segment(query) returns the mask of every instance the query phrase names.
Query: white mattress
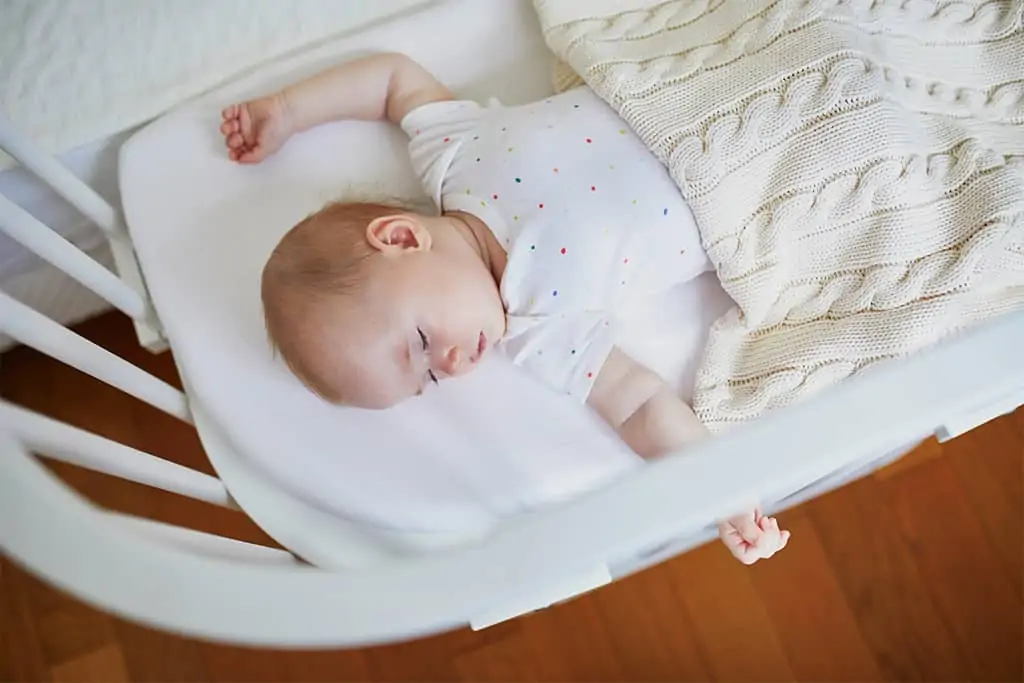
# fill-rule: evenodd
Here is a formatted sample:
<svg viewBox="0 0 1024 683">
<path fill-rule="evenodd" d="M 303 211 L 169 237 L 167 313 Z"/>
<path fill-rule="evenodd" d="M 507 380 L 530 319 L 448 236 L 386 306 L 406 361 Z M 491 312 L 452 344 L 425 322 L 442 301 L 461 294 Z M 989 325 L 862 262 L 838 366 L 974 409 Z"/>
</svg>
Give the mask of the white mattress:
<svg viewBox="0 0 1024 683">
<path fill-rule="evenodd" d="M 82 3 L 63 0 L 4 0 L 0 5 L 0 106 L 3 115 L 51 152 L 60 153 L 111 136 L 150 119 L 172 107 L 258 65 L 421 4 L 429 0 L 374 0 L 370 2 L 327 0 L 132 0 L 90 0 Z M 9 164 L 9 158 L 0 153 L 0 169 Z"/>
<path fill-rule="evenodd" d="M 549 94 L 549 58 L 527 1 L 470 0 L 429 10 L 277 66 L 241 84 L 163 118 L 134 136 L 122 149 L 120 179 L 126 217 L 143 270 L 191 398 L 240 452 L 286 494 L 314 502 L 321 510 L 382 529 L 472 534 L 499 518 L 582 491 L 637 465 L 639 460 L 581 407 L 548 391 L 495 356 L 464 379 L 444 383 L 424 397 L 383 413 L 331 407 L 304 389 L 268 351 L 259 303 L 259 273 L 273 245 L 294 222 L 332 198 L 382 192 L 407 198 L 423 198 L 407 162 L 404 135 L 388 124 L 347 122 L 322 127 L 296 137 L 282 152 L 259 166 L 243 167 L 227 161 L 217 129 L 219 108 L 227 102 L 368 49 L 402 49 L 421 61 L 464 96 L 485 100 L 492 95 L 511 105 Z M 623 344 L 681 387 L 688 386 L 708 327 L 731 303 L 711 274 L 672 294 L 671 300 L 634 313 L 633 336 Z M 259 521 L 261 511 L 246 508 Z"/>
</svg>

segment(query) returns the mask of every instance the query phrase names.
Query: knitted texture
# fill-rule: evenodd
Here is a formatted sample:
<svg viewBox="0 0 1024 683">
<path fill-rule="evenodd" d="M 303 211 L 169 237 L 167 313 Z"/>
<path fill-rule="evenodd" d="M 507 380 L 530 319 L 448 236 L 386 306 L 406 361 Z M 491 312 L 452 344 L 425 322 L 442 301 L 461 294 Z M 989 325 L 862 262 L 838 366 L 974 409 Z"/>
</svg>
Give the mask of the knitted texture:
<svg viewBox="0 0 1024 683">
<path fill-rule="evenodd" d="M 882 361 L 907 355 L 967 327 L 1024 305 L 1024 0 L 958 1 L 848 0 L 534 0 L 548 44 L 559 61 L 557 84 L 570 85 L 569 67 L 614 108 L 666 166 L 695 213 L 704 243 L 724 287 L 738 305 L 712 327 L 697 376 L 693 409 L 710 430 L 719 430 L 804 398 Z"/>
</svg>

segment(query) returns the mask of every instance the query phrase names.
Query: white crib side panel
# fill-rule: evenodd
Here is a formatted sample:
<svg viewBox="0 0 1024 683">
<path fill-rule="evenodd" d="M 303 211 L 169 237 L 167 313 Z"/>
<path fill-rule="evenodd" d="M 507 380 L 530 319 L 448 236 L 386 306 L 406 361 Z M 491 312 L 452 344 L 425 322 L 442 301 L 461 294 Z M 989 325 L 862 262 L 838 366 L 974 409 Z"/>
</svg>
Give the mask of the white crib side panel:
<svg viewBox="0 0 1024 683">
<path fill-rule="evenodd" d="M 5 197 L 0 194 L 0 228 L 16 241 L 93 291 L 133 319 L 141 319 L 148 316 L 148 307 L 144 297 L 125 282 L 67 240 Z"/>
<path fill-rule="evenodd" d="M 0 148 L 9 154 L 99 227 L 109 238 L 124 233 L 123 226 L 120 222 L 118 212 L 94 190 L 28 137 L 18 132 L 5 117 L 0 117 Z"/>
<path fill-rule="evenodd" d="M 16 240 L 133 318 L 140 344 L 155 353 L 166 349 L 159 322 L 149 300 L 141 270 L 120 213 L 93 189 L 28 137 L 15 130 L 8 120 L 0 116 L 0 149 L 7 152 L 101 229 L 108 241 L 119 276 L 114 275 L 21 208 L 0 196 L 0 224 Z"/>
<path fill-rule="evenodd" d="M 34 268 L 11 275 L 0 272 L 0 290 L 51 319 L 65 326 L 72 326 L 111 310 L 109 303 L 52 265 L 40 262 Z M 106 267 L 113 268 L 113 258 L 107 245 L 102 243 L 87 251 L 88 255 Z M 0 353 L 12 348 L 17 342 L 0 332 Z"/>
<path fill-rule="evenodd" d="M 358 646 L 409 638 L 551 601 L 554 586 L 577 586 L 602 567 L 728 515 L 773 492 L 798 489 L 863 458 L 866 453 L 882 453 L 933 432 L 944 421 L 992 398 L 1024 389 L 1024 355 L 1019 352 L 1024 335 L 1024 312 L 980 327 L 914 357 L 887 364 L 805 402 L 707 441 L 687 452 L 656 461 L 586 496 L 508 521 L 488 539 L 443 553 L 402 558 L 363 570 L 333 573 L 273 565 L 233 562 L 183 553 L 145 538 L 132 538 L 97 516 L 84 514 L 85 502 L 53 478 L 0 429 L 0 547 L 47 579 L 109 610 L 152 625 L 200 637 L 257 645 L 294 646 Z"/>
<path fill-rule="evenodd" d="M 47 417 L 4 401 L 0 400 L 0 427 L 6 429 L 33 451 L 44 456 L 221 506 L 237 508 L 222 482 L 216 478 Z"/>
<path fill-rule="evenodd" d="M 191 422 L 187 401 L 183 392 L 104 349 L 5 294 L 0 291 L 0 331 L 20 342 L 56 359 L 70 365 L 184 421 Z"/>
<path fill-rule="evenodd" d="M 220 536 L 157 521 L 114 512 L 96 511 L 107 519 L 131 533 L 140 534 L 158 540 L 166 542 L 187 552 L 192 552 L 207 556 L 237 561 L 285 565 L 294 565 L 300 562 L 296 557 L 287 551 Z"/>
</svg>

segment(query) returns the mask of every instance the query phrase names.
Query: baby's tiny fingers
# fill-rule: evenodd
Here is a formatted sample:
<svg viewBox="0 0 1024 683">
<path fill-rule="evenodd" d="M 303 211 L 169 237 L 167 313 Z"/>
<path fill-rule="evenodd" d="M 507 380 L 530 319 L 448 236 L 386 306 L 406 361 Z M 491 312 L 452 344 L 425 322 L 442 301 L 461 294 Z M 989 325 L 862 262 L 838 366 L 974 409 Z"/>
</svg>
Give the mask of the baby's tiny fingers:
<svg viewBox="0 0 1024 683">
<path fill-rule="evenodd" d="M 756 551 L 756 549 L 752 547 L 747 547 L 745 548 L 738 549 L 738 551 L 733 553 L 735 558 L 745 565 L 751 565 L 757 562 L 761 557 L 761 553 Z"/>
<path fill-rule="evenodd" d="M 749 543 L 755 543 L 760 536 L 761 530 L 753 515 L 749 514 L 733 517 L 726 522 L 736 533 L 741 539 Z"/>
<path fill-rule="evenodd" d="M 245 164 L 252 164 L 260 162 L 265 157 L 264 150 L 258 145 L 243 151 L 239 155 L 238 162 Z"/>
<path fill-rule="evenodd" d="M 731 555 L 745 564 L 749 564 L 753 561 L 746 558 L 752 554 L 753 548 L 739 537 L 738 534 L 730 534 L 720 537 L 723 543 Z"/>
<path fill-rule="evenodd" d="M 227 120 L 236 117 L 238 108 L 238 104 L 233 104 L 223 109 L 221 113 L 223 119 Z"/>
</svg>

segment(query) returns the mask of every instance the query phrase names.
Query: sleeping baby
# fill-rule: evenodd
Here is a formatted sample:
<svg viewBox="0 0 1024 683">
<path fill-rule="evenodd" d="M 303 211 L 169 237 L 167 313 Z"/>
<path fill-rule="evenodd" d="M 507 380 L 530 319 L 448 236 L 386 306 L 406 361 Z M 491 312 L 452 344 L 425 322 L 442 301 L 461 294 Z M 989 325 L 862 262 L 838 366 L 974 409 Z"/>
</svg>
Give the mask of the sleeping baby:
<svg viewBox="0 0 1024 683">
<path fill-rule="evenodd" d="M 690 408 L 659 376 L 617 348 L 614 315 L 633 301 L 692 279 L 713 268 L 702 248 L 694 218 L 665 169 L 612 109 L 585 87 L 530 104 L 508 108 L 461 101 L 419 64 L 400 54 L 381 54 L 340 65 L 270 96 L 225 108 L 221 127 L 231 160 L 256 164 L 281 147 L 293 133 L 330 121 L 388 119 L 408 133 L 411 164 L 440 215 L 422 215 L 402 207 L 368 203 L 333 203 L 295 225 L 274 249 L 263 271 L 261 293 L 269 337 L 292 372 L 313 391 L 333 403 L 376 409 L 389 407 L 429 390 L 431 385 L 469 372 L 488 351 L 500 352 L 548 386 L 588 404 L 640 457 L 651 458 L 671 453 L 708 435 Z M 721 539 L 737 558 L 748 564 L 775 554 L 790 537 L 774 520 L 754 510 L 720 524 Z"/>
</svg>

